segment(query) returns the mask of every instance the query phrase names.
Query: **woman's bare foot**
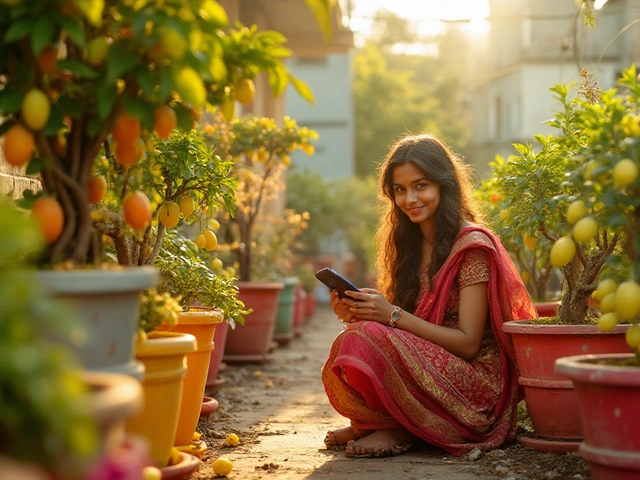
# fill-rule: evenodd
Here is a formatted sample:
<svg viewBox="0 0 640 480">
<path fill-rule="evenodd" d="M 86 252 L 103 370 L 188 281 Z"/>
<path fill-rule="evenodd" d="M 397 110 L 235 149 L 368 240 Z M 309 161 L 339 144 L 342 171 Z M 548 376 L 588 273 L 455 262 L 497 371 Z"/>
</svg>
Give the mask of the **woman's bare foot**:
<svg viewBox="0 0 640 480">
<path fill-rule="evenodd" d="M 356 440 L 361 437 L 359 437 L 351 426 L 347 426 L 335 430 L 331 430 L 327 432 L 324 442 L 327 449 L 344 449 L 347 443 L 351 440 Z"/>
<path fill-rule="evenodd" d="M 403 427 L 384 429 L 377 430 L 372 433 L 357 440 L 351 440 L 347 442 L 345 454 L 349 457 L 381 457 L 398 455 L 406 451 L 417 442 L 417 438 Z"/>
</svg>

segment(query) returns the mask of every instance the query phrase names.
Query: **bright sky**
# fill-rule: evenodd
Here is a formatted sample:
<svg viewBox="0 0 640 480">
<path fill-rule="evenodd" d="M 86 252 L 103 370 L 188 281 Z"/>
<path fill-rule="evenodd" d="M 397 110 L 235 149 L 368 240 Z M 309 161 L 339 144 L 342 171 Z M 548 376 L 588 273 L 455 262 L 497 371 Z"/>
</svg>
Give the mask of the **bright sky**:
<svg viewBox="0 0 640 480">
<path fill-rule="evenodd" d="M 351 29 L 366 36 L 371 20 L 376 11 L 382 8 L 393 12 L 416 23 L 418 33 L 425 35 L 434 35 L 443 31 L 447 21 L 465 20 L 465 23 L 459 23 L 470 33 L 486 33 L 489 29 L 489 23 L 485 19 L 489 14 L 489 0 L 351 0 L 352 9 Z"/>
</svg>

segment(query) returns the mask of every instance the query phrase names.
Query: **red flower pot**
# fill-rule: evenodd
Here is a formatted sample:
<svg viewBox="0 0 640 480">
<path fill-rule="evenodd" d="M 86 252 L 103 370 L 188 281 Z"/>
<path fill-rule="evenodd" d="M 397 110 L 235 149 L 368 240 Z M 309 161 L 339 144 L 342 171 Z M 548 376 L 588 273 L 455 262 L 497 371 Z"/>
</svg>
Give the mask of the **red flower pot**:
<svg viewBox="0 0 640 480">
<path fill-rule="evenodd" d="M 632 358 L 633 354 L 609 354 L 607 355 L 583 355 L 560 358 L 555 363 L 557 373 L 573 382 L 584 433 L 584 441 L 580 446 L 580 455 L 589 462 L 593 480 L 630 480 L 640 478 L 640 414 L 640 368 L 632 366 L 619 366 L 615 364 Z"/>
<path fill-rule="evenodd" d="M 218 324 L 215 330 L 213 339 L 214 347 L 211 353 L 210 361 L 207 375 L 205 391 L 210 393 L 214 392 L 221 382 L 217 377 L 220 369 L 225 348 L 229 327 L 228 323 L 225 321 L 219 324 Z"/>
<path fill-rule="evenodd" d="M 557 315 L 560 305 L 560 301 L 553 301 L 549 302 L 538 302 L 534 303 L 534 307 L 537 312 L 539 317 L 552 317 Z"/>
<path fill-rule="evenodd" d="M 577 444 L 582 438 L 582 429 L 572 382 L 554 373 L 554 363 L 557 358 L 584 353 L 620 353 L 629 351 L 624 338 L 625 332 L 629 325 L 619 325 L 611 332 L 599 332 L 597 325 L 554 325 L 538 324 L 525 320 L 504 323 L 503 330 L 511 335 L 515 351 L 520 383 L 524 388 L 527 406 L 535 434 L 550 440 L 564 440 L 555 450 L 573 450 L 577 449 Z M 538 442 L 529 441 L 526 446 L 542 450 L 549 450 L 550 445 L 544 441 Z M 573 441 L 573 445 L 567 441 Z"/>
</svg>

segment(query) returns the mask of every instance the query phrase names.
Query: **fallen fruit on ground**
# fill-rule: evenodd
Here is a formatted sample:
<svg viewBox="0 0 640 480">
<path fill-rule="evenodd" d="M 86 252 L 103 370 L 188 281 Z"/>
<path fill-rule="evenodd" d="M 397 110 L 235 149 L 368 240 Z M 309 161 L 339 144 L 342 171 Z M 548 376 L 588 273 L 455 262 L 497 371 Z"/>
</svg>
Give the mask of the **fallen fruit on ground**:
<svg viewBox="0 0 640 480">
<path fill-rule="evenodd" d="M 225 445 L 234 447 L 238 445 L 239 443 L 239 438 L 236 434 L 232 433 L 226 436 L 225 441 Z"/>
<path fill-rule="evenodd" d="M 22 102 L 21 111 L 23 120 L 28 127 L 33 130 L 41 130 L 46 125 L 50 115 L 51 110 L 51 106 L 48 98 L 44 92 L 38 89 L 31 89 L 24 97 Z"/>
<path fill-rule="evenodd" d="M 142 472 L 143 480 L 161 480 L 162 478 L 162 474 L 161 470 L 156 467 L 152 466 L 148 466 L 143 468 Z"/>
<path fill-rule="evenodd" d="M 145 228 L 151 222 L 151 205 L 147 196 L 142 191 L 136 191 L 127 195 L 123 201 L 123 207 L 125 220 L 132 228 L 137 230 Z"/>
<path fill-rule="evenodd" d="M 58 201 L 52 197 L 48 196 L 43 196 L 36 200 L 32 208 L 32 214 L 37 220 L 45 239 L 48 243 L 52 243 L 56 241 L 62 232 L 64 225 L 64 213 L 62 208 Z"/>
<path fill-rule="evenodd" d="M 88 201 L 93 204 L 101 201 L 104 197 L 107 187 L 107 182 L 104 176 L 99 175 L 93 177 L 89 180 L 87 196 L 88 196 Z"/>
<path fill-rule="evenodd" d="M 214 461 L 212 465 L 213 471 L 216 476 L 226 476 L 230 474 L 233 468 L 233 463 L 228 459 L 224 457 L 220 457 Z"/>
<path fill-rule="evenodd" d="M 568 264 L 574 257 L 576 253 L 576 246 L 574 240 L 566 236 L 558 239 L 554 244 L 550 252 L 550 262 L 552 266 L 558 267 L 562 267 Z"/>
<path fill-rule="evenodd" d="M 14 125 L 5 133 L 4 138 L 3 152 L 6 160 L 9 164 L 16 166 L 22 165 L 31 159 L 35 151 L 35 141 L 32 133 L 21 125 Z"/>
</svg>

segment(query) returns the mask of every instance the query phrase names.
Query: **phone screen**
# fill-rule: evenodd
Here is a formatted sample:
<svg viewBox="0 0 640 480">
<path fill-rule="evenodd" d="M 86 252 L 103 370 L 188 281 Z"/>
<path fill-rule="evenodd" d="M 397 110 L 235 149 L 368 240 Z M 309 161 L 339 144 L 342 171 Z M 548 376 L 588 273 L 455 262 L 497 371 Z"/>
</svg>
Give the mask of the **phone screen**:
<svg viewBox="0 0 640 480">
<path fill-rule="evenodd" d="M 354 285 L 342 276 L 330 268 L 325 268 L 316 272 L 315 276 L 331 290 L 336 289 L 338 292 L 339 299 L 348 298 L 352 298 L 343 293 L 347 290 L 358 291 L 360 290 Z"/>
</svg>

